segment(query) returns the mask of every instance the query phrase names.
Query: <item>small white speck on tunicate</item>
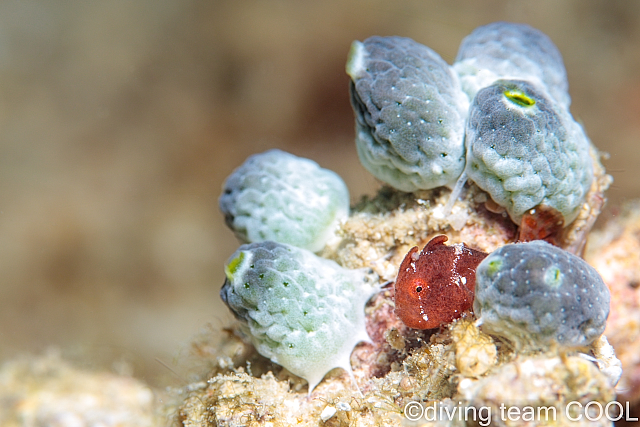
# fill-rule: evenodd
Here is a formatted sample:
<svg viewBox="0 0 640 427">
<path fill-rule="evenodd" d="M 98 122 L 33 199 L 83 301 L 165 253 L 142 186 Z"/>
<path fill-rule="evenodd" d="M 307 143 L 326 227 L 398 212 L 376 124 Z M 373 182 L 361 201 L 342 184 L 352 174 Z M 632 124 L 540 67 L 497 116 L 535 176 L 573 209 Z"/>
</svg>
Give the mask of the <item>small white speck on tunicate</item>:
<svg viewBox="0 0 640 427">
<path fill-rule="evenodd" d="M 428 319 L 428 315 L 426 314 L 423 315 L 423 320 L 426 321 L 430 320 Z"/>
<path fill-rule="evenodd" d="M 461 281 L 463 285 L 466 285 L 467 281 L 466 276 L 465 278 L 464 276 L 460 278 Z"/>
<path fill-rule="evenodd" d="M 325 407 L 321 413 L 320 418 L 321 418 L 323 422 L 325 422 L 335 415 L 337 411 L 335 407 L 329 405 Z"/>
</svg>

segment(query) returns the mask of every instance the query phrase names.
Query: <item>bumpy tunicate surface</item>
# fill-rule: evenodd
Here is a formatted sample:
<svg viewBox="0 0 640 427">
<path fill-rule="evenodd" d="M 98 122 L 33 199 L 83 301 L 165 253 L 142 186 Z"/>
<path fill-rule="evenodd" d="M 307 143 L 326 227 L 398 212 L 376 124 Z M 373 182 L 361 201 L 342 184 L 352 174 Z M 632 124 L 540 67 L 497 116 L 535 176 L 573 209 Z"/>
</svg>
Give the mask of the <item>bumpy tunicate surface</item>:
<svg viewBox="0 0 640 427">
<path fill-rule="evenodd" d="M 333 261 L 321 258 L 309 251 L 292 246 L 271 242 L 264 242 L 241 246 L 231 257 L 225 266 L 226 280 L 221 291 L 221 297 L 240 321 L 258 352 L 308 381 L 310 392 L 329 370 L 340 367 L 351 372 L 350 353 L 358 342 L 369 340 L 365 327 L 364 304 L 379 289 L 373 285 L 374 277 L 367 269 L 353 270 L 345 269 Z"/>
<path fill-rule="evenodd" d="M 554 342 L 569 348 L 587 346 L 603 333 L 609 311 L 610 294 L 607 287 L 595 269 L 578 257 L 542 241 L 506 245 L 495 251 L 482 261 L 477 268 L 474 311 L 481 321 L 484 329 L 491 333 L 507 337 L 520 347 L 544 348 Z"/>
<path fill-rule="evenodd" d="M 243 242 L 257 242 L 269 240 L 295 245 L 315 252 L 321 250 L 334 235 L 338 223 L 348 217 L 349 209 L 349 195 L 348 190 L 342 179 L 333 172 L 319 167 L 315 162 L 274 149 L 250 157 L 228 177 L 223 186 L 223 193 L 219 200 L 219 205 L 227 224 Z"/>
<path fill-rule="evenodd" d="M 397 37 L 372 37 L 362 42 L 353 42 L 347 65 L 347 72 L 351 78 L 350 88 L 352 105 L 356 116 L 356 146 L 362 164 L 377 178 L 402 191 L 413 191 L 453 184 L 464 169 L 464 122 L 469 101 L 461 89 L 457 76 L 439 55 L 427 47 L 407 38 Z"/>
<path fill-rule="evenodd" d="M 472 33 L 463 40 L 459 49 L 454 66 L 460 77 L 462 86 L 471 100 L 481 88 L 488 86 L 498 79 L 527 80 L 542 87 L 558 102 L 567 108 L 570 104 L 567 76 L 561 54 L 550 38 L 540 31 L 525 24 L 502 22 L 495 22 L 475 29 Z"/>
<path fill-rule="evenodd" d="M 576 217 L 590 187 L 593 177 L 588 138 L 579 124 L 575 122 L 568 112 L 543 94 L 538 88 L 527 82 L 501 80 L 478 92 L 470 108 L 466 133 L 467 155 L 466 173 L 478 186 L 489 193 L 494 201 L 505 208 L 514 222 L 519 223 L 524 213 L 540 204 L 557 209 L 568 225 Z"/>
</svg>

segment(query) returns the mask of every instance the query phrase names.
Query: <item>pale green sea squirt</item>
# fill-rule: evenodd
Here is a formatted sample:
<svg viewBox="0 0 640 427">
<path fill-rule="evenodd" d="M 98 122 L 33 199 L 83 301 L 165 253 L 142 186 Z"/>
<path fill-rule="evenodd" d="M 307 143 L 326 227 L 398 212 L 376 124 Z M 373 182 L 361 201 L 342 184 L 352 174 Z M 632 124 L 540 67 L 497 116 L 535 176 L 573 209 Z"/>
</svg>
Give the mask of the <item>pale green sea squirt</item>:
<svg viewBox="0 0 640 427">
<path fill-rule="evenodd" d="M 351 374 L 350 355 L 356 344 L 361 341 L 369 341 L 365 326 L 365 316 L 364 307 L 368 299 L 378 291 L 377 276 L 368 269 L 351 270 L 342 267 L 333 261 L 319 257 L 309 251 L 289 245 L 268 241 L 241 246 L 231 257 L 225 266 L 226 280 L 221 290 L 221 297 L 239 320 L 243 329 L 259 353 L 308 381 L 310 393 L 327 372 L 334 368 L 343 368 Z"/>
<path fill-rule="evenodd" d="M 316 252 L 320 250 L 335 237 L 335 232 L 339 223 L 347 218 L 349 213 L 349 192 L 344 182 L 336 173 L 320 167 L 313 161 L 295 156 L 280 150 L 274 149 L 250 157 L 226 179 L 219 201 L 219 205 L 227 224 L 235 233 L 239 239 L 245 242 L 257 242 L 269 240 L 295 245 Z"/>
</svg>

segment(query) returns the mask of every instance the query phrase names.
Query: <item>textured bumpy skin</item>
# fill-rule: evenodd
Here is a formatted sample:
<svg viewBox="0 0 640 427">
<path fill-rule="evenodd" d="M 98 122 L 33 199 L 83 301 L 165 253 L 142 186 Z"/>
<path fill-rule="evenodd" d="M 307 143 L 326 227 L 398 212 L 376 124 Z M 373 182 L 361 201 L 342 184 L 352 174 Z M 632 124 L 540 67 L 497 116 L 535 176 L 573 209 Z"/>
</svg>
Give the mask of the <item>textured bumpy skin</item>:
<svg viewBox="0 0 640 427">
<path fill-rule="evenodd" d="M 557 209 L 568 225 L 576 217 L 592 182 L 592 163 L 589 153 L 589 142 L 581 126 L 575 122 L 568 112 L 543 94 L 538 88 L 527 82 L 501 80 L 478 92 L 470 108 L 466 132 L 467 156 L 466 173 L 478 186 L 489 193 L 494 201 L 505 208 L 514 222 L 519 223 L 524 212 L 541 204 Z"/>
<path fill-rule="evenodd" d="M 561 54 L 549 37 L 538 30 L 524 24 L 504 22 L 495 22 L 476 29 L 462 41 L 454 66 L 460 77 L 462 86 L 472 100 L 478 90 L 491 84 L 497 79 L 526 80 L 544 87 L 557 102 L 566 107 L 570 105 L 567 76 Z"/>
<path fill-rule="evenodd" d="M 263 153 L 251 156 L 227 178 L 223 187 L 223 193 L 219 200 L 219 205 L 228 225 L 243 242 L 256 242 L 270 240 L 295 245 L 315 252 L 321 250 L 333 236 L 338 223 L 348 217 L 349 209 L 349 195 L 348 190 L 342 179 L 334 172 L 321 168 L 313 161 L 295 156 L 279 150 L 270 150 Z"/>
<path fill-rule="evenodd" d="M 490 254 L 477 268 L 474 310 L 486 331 L 509 338 L 519 347 L 544 348 L 555 342 L 562 346 L 571 348 L 589 345 L 603 333 L 609 311 L 610 294 L 608 289 L 595 269 L 579 258 L 543 241 L 507 245 Z"/>
<path fill-rule="evenodd" d="M 309 393 L 330 369 L 341 367 L 351 372 L 350 355 L 357 342 L 369 340 L 365 327 L 364 307 L 367 300 L 379 290 L 373 283 L 375 279 L 374 274 L 365 269 L 353 270 L 345 269 L 333 261 L 321 258 L 309 251 L 292 246 L 271 242 L 262 242 L 242 246 L 231 256 L 225 268 L 227 278 L 221 291 L 221 297 L 240 321 L 258 352 L 309 382 Z"/>
<path fill-rule="evenodd" d="M 453 184 L 464 169 L 464 122 L 469 102 L 461 89 L 457 76 L 439 55 L 427 47 L 407 38 L 397 37 L 372 37 L 362 42 L 353 42 L 347 65 L 347 72 L 351 78 L 350 88 L 352 105 L 356 116 L 356 144 L 361 163 L 377 178 L 402 191 L 413 191 Z"/>
</svg>

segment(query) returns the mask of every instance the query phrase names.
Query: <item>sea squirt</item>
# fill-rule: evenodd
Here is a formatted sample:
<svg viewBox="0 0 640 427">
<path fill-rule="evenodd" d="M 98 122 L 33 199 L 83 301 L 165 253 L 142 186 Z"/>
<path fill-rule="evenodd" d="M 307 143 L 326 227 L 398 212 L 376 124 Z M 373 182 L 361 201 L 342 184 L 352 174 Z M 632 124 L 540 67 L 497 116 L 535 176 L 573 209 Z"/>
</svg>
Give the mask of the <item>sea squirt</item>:
<svg viewBox="0 0 640 427">
<path fill-rule="evenodd" d="M 349 213 L 349 193 L 345 183 L 335 172 L 321 168 L 316 162 L 275 149 L 258 154 L 252 155 L 226 179 L 219 201 L 220 209 L 224 216 L 227 224 L 242 242 L 252 242 L 275 241 L 280 243 L 289 244 L 316 252 L 320 251 L 328 242 L 335 238 L 335 231 L 339 223 L 347 218 Z"/>
<path fill-rule="evenodd" d="M 361 163 L 377 178 L 397 189 L 408 192 L 454 184 L 465 168 L 464 125 L 469 103 L 452 68 L 433 50 L 411 39 L 402 37 L 371 37 L 363 42 L 353 42 L 346 69 L 351 79 L 350 87 L 351 99 L 356 121 L 356 146 Z"/>
<path fill-rule="evenodd" d="M 608 288 L 596 270 L 579 257 L 542 241 L 506 245 L 491 253 L 478 267 L 474 311 L 485 332 L 505 337 L 514 342 L 516 348 L 538 349 L 547 348 L 555 343 L 565 348 L 575 348 L 591 345 L 604 331 L 609 312 L 610 296 Z"/>
<path fill-rule="evenodd" d="M 472 307 L 474 296 L 476 267 L 488 255 L 484 252 L 472 249 L 461 243 L 448 246 L 443 243 L 448 240 L 447 236 L 439 235 L 430 240 L 420 253 L 417 247 L 411 249 L 402 262 L 395 284 L 395 313 L 409 328 L 420 329 L 430 329 L 438 327 L 442 324 L 450 322 Z"/>
<path fill-rule="evenodd" d="M 380 290 L 374 284 L 378 277 L 368 269 L 353 270 L 344 268 L 333 261 L 319 257 L 307 250 L 290 245 L 267 241 L 243 245 L 232 255 L 225 267 L 226 280 L 221 290 L 221 297 L 239 321 L 242 330 L 260 354 L 308 381 L 310 393 L 328 371 L 337 367 L 345 369 L 351 375 L 350 354 L 359 341 L 370 341 L 365 326 L 365 305 L 368 299 Z"/>
<path fill-rule="evenodd" d="M 514 223 L 520 223 L 524 214 L 540 204 L 558 210 L 567 226 L 579 215 L 593 180 L 593 168 L 589 150 L 590 143 L 583 129 L 563 107 L 545 94 L 544 90 L 528 82 L 515 80 L 500 80 L 478 92 L 471 105 L 466 128 L 467 160 L 465 172 L 475 184 L 490 195 L 494 202 L 505 208 Z"/>
</svg>

